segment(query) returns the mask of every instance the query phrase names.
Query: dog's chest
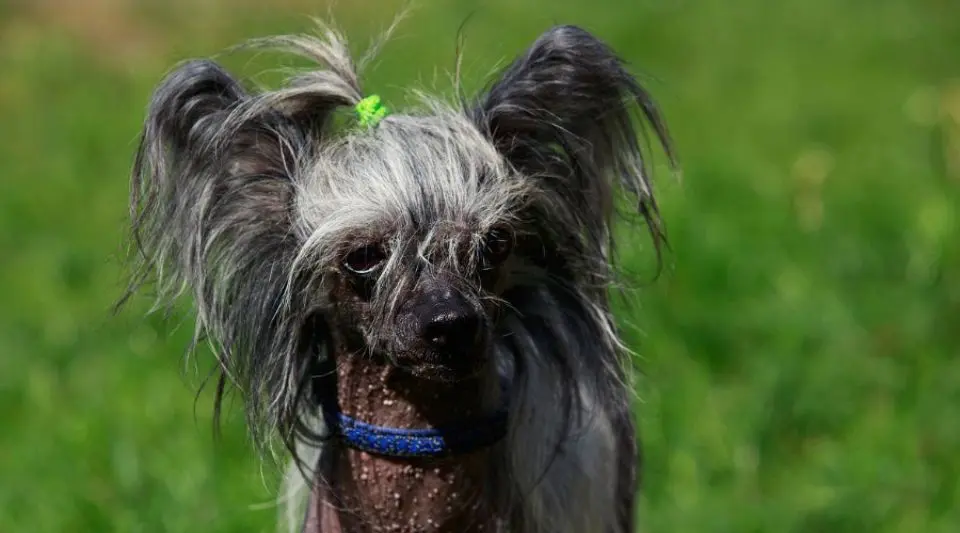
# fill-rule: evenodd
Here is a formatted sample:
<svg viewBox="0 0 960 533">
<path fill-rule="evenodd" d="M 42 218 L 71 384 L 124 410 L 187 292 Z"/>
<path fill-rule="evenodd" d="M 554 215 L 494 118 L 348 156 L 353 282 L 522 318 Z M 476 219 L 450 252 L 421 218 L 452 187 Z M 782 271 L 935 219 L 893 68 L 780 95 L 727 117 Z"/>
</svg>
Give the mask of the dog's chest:
<svg viewBox="0 0 960 533">
<path fill-rule="evenodd" d="M 465 533 L 491 531 L 491 527 L 483 522 L 490 513 L 484 511 L 485 506 L 484 479 L 488 468 L 486 451 L 471 456 L 429 461 L 400 461 L 375 457 L 360 451 L 343 450 L 335 467 L 333 498 L 341 509 L 339 516 L 342 531 L 352 533 L 381 532 L 413 533 L 428 532 Z"/>
</svg>

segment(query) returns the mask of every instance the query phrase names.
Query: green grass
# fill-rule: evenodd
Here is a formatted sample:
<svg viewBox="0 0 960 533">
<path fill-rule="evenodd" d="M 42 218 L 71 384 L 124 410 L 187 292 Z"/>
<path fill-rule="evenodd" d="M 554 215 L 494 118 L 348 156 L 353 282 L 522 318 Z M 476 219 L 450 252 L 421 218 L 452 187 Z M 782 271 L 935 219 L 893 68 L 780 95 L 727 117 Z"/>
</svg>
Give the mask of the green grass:
<svg viewBox="0 0 960 533">
<path fill-rule="evenodd" d="M 645 444 L 644 531 L 657 532 L 952 532 L 960 529 L 960 357 L 960 335 L 952 327 L 960 316 L 960 6 L 949 1 L 708 0 L 698 1 L 600 0 L 592 2 L 422 1 L 367 78 L 367 85 L 396 103 L 410 85 L 448 91 L 457 27 L 469 14 L 465 68 L 467 86 L 477 87 L 496 62 L 509 60 L 552 22 L 574 22 L 597 32 L 643 73 L 665 110 L 679 147 L 685 174 L 679 184 L 661 172 L 659 190 L 672 247 L 663 277 L 637 291 L 638 306 L 619 314 L 643 374 L 637 411 Z M 189 324 L 142 318 L 144 299 L 116 318 L 108 311 L 124 285 L 121 266 L 128 167 L 149 92 L 175 60 L 213 54 L 244 37 L 308 29 L 307 15 L 325 15 L 319 2 L 288 0 L 268 9 L 259 2 L 148 3 L 91 1 L 82 9 L 0 7 L 0 348 L 0 532 L 269 531 L 276 472 L 253 456 L 235 407 L 218 442 L 211 436 L 210 394 L 194 395 L 209 367 L 209 357 L 183 364 Z M 389 22 L 399 3 L 344 2 L 332 12 L 360 45 Z M 649 249 L 626 249 L 628 266 L 649 272 Z M 263 58 L 233 67 L 274 66 Z"/>
</svg>

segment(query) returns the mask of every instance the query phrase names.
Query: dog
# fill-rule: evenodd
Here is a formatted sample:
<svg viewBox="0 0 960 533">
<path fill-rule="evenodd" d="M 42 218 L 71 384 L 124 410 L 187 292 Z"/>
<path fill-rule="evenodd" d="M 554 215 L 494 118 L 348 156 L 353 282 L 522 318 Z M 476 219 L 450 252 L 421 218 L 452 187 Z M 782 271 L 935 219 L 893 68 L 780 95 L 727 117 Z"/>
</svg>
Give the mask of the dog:
<svg viewBox="0 0 960 533">
<path fill-rule="evenodd" d="M 279 89 L 249 89 L 215 61 L 193 60 L 180 64 L 156 87 L 144 123 L 132 173 L 130 212 L 136 265 L 129 295 L 151 280 L 158 288 L 158 306 L 170 306 L 184 292 L 193 297 L 197 340 L 209 342 L 218 362 L 216 413 L 227 389 L 240 391 L 253 441 L 262 449 L 280 440 L 292 463 L 280 496 L 288 529 L 313 533 L 400 532 L 626 533 L 634 531 L 641 454 L 632 415 L 627 350 L 611 315 L 609 289 L 616 280 L 613 228 L 620 198 L 628 197 L 634 219 L 648 227 L 659 259 L 664 232 L 649 174 L 648 131 L 675 165 L 670 135 L 654 100 L 606 43 L 582 28 L 560 25 L 546 31 L 478 95 L 449 102 L 423 95 L 414 110 L 395 114 L 377 95 L 364 93 L 358 73 L 369 57 L 355 63 L 340 32 L 323 24 L 315 34 L 257 39 L 244 46 L 279 49 L 310 59 L 320 67 L 295 73 Z"/>
</svg>

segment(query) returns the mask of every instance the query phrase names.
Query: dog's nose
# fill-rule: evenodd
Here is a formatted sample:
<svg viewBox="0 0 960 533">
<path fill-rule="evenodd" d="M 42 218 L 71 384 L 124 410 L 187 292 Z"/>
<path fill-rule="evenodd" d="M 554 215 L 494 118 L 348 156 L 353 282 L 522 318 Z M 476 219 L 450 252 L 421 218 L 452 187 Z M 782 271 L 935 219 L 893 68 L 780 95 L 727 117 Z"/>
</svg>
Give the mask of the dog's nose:
<svg viewBox="0 0 960 533">
<path fill-rule="evenodd" d="M 433 316 L 425 325 L 422 332 L 423 339 L 435 348 L 446 349 L 459 345 L 469 345 L 475 342 L 478 336 L 481 324 L 480 317 L 475 313 L 458 310 L 448 310 Z"/>
</svg>

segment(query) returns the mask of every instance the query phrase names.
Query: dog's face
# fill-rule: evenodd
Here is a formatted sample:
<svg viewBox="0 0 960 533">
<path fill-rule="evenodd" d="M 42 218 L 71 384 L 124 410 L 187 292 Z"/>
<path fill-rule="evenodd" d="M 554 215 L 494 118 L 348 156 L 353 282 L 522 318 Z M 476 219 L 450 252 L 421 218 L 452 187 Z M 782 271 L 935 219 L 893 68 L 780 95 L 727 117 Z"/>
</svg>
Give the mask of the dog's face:
<svg viewBox="0 0 960 533">
<path fill-rule="evenodd" d="M 335 329 L 350 352 L 384 359 L 423 378 L 454 380 L 478 374 L 488 361 L 502 292 L 518 259 L 512 255 L 522 230 L 517 214 L 525 195 L 524 177 L 512 173 L 489 141 L 466 119 L 451 113 L 436 117 L 388 117 L 373 130 L 350 137 L 322 152 L 311 170 L 297 210 L 306 244 L 319 253 L 307 255 L 300 267 L 320 270 L 323 295 L 338 323 Z"/>
</svg>

